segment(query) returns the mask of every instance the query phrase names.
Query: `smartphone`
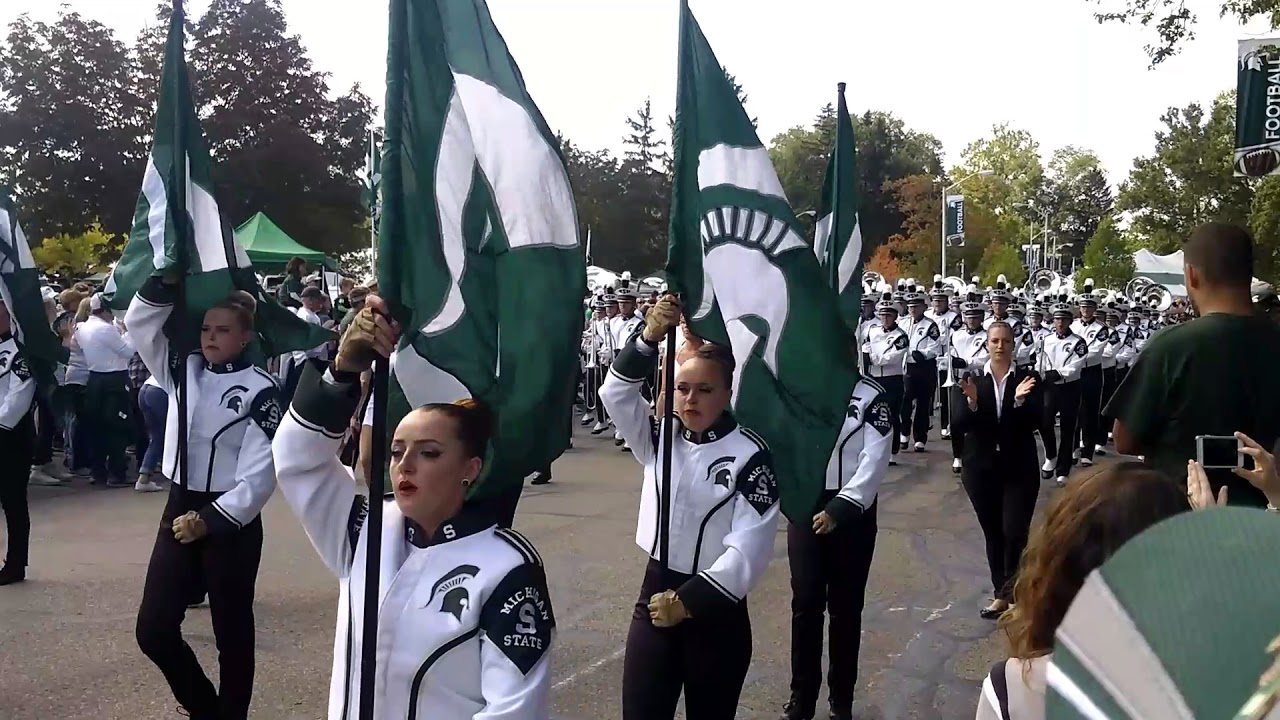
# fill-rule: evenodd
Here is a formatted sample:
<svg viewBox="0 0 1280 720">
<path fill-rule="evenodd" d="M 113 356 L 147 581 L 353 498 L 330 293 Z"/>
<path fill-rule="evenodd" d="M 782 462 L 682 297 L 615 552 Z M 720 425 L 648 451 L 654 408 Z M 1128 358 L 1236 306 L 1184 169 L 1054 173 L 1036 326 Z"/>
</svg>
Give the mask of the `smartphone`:
<svg viewBox="0 0 1280 720">
<path fill-rule="evenodd" d="M 1239 452 L 1242 445 L 1234 436 L 1195 436 L 1197 460 L 1205 469 L 1230 469 L 1243 467 L 1243 454 Z"/>
</svg>

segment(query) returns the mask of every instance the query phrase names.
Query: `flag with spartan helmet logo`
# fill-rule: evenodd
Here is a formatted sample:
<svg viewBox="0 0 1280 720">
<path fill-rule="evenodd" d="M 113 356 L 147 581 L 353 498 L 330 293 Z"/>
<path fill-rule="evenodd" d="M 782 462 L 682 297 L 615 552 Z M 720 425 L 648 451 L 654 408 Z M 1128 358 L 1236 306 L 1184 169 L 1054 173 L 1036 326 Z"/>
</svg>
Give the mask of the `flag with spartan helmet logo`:
<svg viewBox="0 0 1280 720">
<path fill-rule="evenodd" d="M 731 348 L 736 362 L 732 385 L 733 409 L 743 425 L 761 435 L 772 452 L 783 513 L 797 523 L 808 524 L 824 486 L 826 463 L 843 424 L 847 400 L 858 378 L 848 346 L 848 332 L 839 313 L 835 290 L 831 287 L 784 193 L 770 158 L 686 2 L 681 3 L 678 95 L 674 139 L 674 174 L 667 276 L 674 291 L 684 294 L 685 312 L 695 333 L 711 342 Z"/>
</svg>

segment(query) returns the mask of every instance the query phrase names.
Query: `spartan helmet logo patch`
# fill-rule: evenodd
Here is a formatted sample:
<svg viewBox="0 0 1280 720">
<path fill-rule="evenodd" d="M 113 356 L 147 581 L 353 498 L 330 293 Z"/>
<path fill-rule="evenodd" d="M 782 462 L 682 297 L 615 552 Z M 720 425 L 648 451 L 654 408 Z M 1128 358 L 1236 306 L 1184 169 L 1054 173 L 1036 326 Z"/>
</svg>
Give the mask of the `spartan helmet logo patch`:
<svg viewBox="0 0 1280 720">
<path fill-rule="evenodd" d="M 708 469 L 708 478 L 717 486 L 728 488 L 732 486 L 733 478 L 732 465 L 735 458 L 729 457 L 723 457 L 714 461 Z"/>
<path fill-rule="evenodd" d="M 221 397 L 220 404 L 233 412 L 237 413 L 241 412 L 244 402 L 244 395 L 249 392 L 247 387 L 239 385 L 235 385 L 225 391 Z"/>
<path fill-rule="evenodd" d="M 5 350 L 7 351 L 0 352 L 0 372 L 3 372 L 9 369 L 10 362 L 12 355 L 11 351 Z"/>
<path fill-rule="evenodd" d="M 442 596 L 440 612 L 452 615 L 460 622 L 462 613 L 470 606 L 470 595 L 465 585 L 467 579 L 476 577 L 480 569 L 473 565 L 460 565 L 447 573 L 434 585 L 426 606 L 430 606 L 438 594 Z"/>
</svg>

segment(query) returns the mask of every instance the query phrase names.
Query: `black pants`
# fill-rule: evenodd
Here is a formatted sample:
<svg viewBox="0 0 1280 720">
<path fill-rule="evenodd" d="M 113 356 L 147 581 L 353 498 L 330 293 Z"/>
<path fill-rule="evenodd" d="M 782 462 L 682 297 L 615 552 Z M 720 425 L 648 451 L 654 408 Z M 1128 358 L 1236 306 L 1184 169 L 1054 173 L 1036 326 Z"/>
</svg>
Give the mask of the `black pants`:
<svg viewBox="0 0 1280 720">
<path fill-rule="evenodd" d="M 935 361 L 907 364 L 899 425 L 904 432 L 909 428 L 915 442 L 926 442 L 931 418 L 933 394 L 937 376 L 937 365 Z"/>
<path fill-rule="evenodd" d="M 91 468 L 94 481 L 103 482 L 109 479 L 123 480 L 127 470 L 127 449 L 133 433 L 133 422 L 130 417 L 130 402 L 127 373 L 122 371 L 105 373 L 91 372 L 85 390 L 85 412 L 91 425 L 87 429 L 86 436 L 92 448 Z"/>
<path fill-rule="evenodd" d="M 949 389 L 943 387 L 943 383 L 947 380 L 948 374 L 946 370 L 940 369 L 937 374 L 937 382 L 936 386 L 939 405 L 940 419 L 940 427 L 943 429 L 949 429 L 950 425 L 950 396 Z M 944 362 L 950 360 L 947 358 L 943 358 Z"/>
<path fill-rule="evenodd" d="M 1021 555 L 1027 544 L 1031 523 L 1040 483 L 1033 464 L 1017 468 L 998 450 L 987 470 L 972 470 L 967 467 L 962 471 L 962 483 L 974 509 L 985 539 L 986 551 L 995 598 L 1012 602 L 1014 583 Z"/>
<path fill-rule="evenodd" d="M 1080 458 L 1092 460 L 1096 446 L 1100 445 L 1098 432 L 1100 424 L 1099 416 L 1104 377 L 1102 367 L 1098 365 L 1082 369 L 1080 381 L 1080 403 L 1077 436 L 1082 442 Z"/>
<path fill-rule="evenodd" d="M 171 490 L 152 553 L 137 619 L 136 636 L 140 649 L 163 673 L 175 697 L 194 720 L 244 720 L 248 715 L 254 681 L 255 629 L 253 609 L 256 580 L 262 551 L 263 527 L 259 517 L 238 531 L 204 538 L 184 546 L 173 537 L 172 520 L 190 510 L 198 510 L 220 495 L 216 493 L 184 492 L 175 484 Z M 188 606 L 201 590 L 207 590 L 212 622 L 219 659 L 219 687 L 215 690 L 180 631 Z"/>
<path fill-rule="evenodd" d="M 647 606 L 651 595 L 679 587 L 690 576 L 672 572 L 667 573 L 665 580 L 659 562 L 651 560 L 648 565 L 629 629 L 624 662 L 623 693 L 623 720 L 670 720 L 674 717 L 681 692 L 685 695 L 686 713 L 689 720 L 733 720 L 737 712 L 740 693 L 750 662 L 752 643 L 749 613 L 744 601 L 706 618 L 690 618 L 671 628 L 657 628 L 652 624 Z"/>
<path fill-rule="evenodd" d="M 1106 446 L 1108 434 L 1113 420 L 1106 416 L 1105 409 L 1117 387 L 1120 376 L 1118 367 L 1103 368 L 1103 383 L 1099 406 L 1099 424 L 1097 434 L 1099 445 Z"/>
<path fill-rule="evenodd" d="M 599 396 L 599 390 L 608 372 L 608 365 L 595 368 L 593 381 L 594 383 L 595 409 L 597 422 L 606 425 L 609 421 L 604 405 Z"/>
<path fill-rule="evenodd" d="M 36 466 L 43 466 L 53 461 L 54 440 L 57 433 L 59 424 L 52 400 L 51 393 L 42 387 L 37 387 L 35 395 L 36 419 L 36 431 L 34 453 L 30 464 Z"/>
<path fill-rule="evenodd" d="M 1080 398 L 1081 381 L 1072 381 L 1061 384 L 1046 384 L 1042 420 L 1040 430 L 1048 459 L 1056 459 L 1055 476 L 1064 477 L 1068 475 L 1073 463 L 1072 455 L 1078 414 L 1081 405 Z M 1055 416 L 1060 416 L 1060 435 L 1055 441 L 1054 422 Z"/>
<path fill-rule="evenodd" d="M 833 711 L 850 714 L 857 679 L 862 617 L 866 586 L 873 556 L 877 531 L 877 507 L 874 503 L 864 514 L 827 535 L 816 535 L 809 524 L 801 526 L 788 522 L 787 547 L 792 589 L 791 662 L 791 699 L 810 714 L 814 711 L 822 683 L 821 666 L 823 643 L 824 611 L 830 618 L 828 647 L 829 665 L 827 678 L 829 702 Z M 828 493 L 823 501 L 835 494 Z"/>
<path fill-rule="evenodd" d="M 34 425 L 31 414 L 30 413 L 11 431 L 0 430 L 0 458 L 4 458 L 0 466 L 0 505 L 5 521 L 7 542 L 5 564 L 20 568 L 26 567 L 29 560 L 30 530 L 30 519 L 28 503 L 28 486 L 34 441 L 32 436 Z"/>
<path fill-rule="evenodd" d="M 904 377 L 900 375 L 891 375 L 889 376 L 874 377 L 875 381 L 885 388 L 887 401 L 890 408 L 901 408 L 905 391 Z M 890 412 L 893 427 L 892 448 L 892 453 L 896 455 L 900 451 L 901 419 L 899 413 Z"/>
<path fill-rule="evenodd" d="M 950 440 L 952 451 L 953 459 L 958 459 L 962 457 L 964 433 L 952 431 Z M 955 385 L 947 389 L 947 394 L 949 397 L 949 403 L 953 406 L 968 402 L 963 395 L 963 391 L 959 385 Z"/>
</svg>

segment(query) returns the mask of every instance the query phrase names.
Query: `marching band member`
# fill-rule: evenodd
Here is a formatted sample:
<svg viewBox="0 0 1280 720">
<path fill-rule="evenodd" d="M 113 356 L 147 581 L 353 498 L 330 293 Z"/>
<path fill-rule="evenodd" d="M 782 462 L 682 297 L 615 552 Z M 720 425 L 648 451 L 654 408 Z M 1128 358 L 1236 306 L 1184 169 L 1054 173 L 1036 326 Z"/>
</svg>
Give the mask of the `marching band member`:
<svg viewBox="0 0 1280 720">
<path fill-rule="evenodd" d="M 951 293 L 950 288 L 944 285 L 942 275 L 935 275 L 933 287 L 930 294 L 932 306 L 925 314 L 936 323 L 940 331 L 939 346 L 943 359 L 939 364 L 936 385 L 940 411 L 941 438 L 946 439 L 950 437 L 950 410 L 949 395 L 946 389 L 946 381 L 949 375 L 948 361 L 951 345 L 951 334 L 963 327 L 963 322 L 959 313 L 950 308 Z"/>
<path fill-rule="evenodd" d="M 164 332 L 178 289 L 174 284 L 153 277 L 136 294 L 125 317 L 140 358 L 169 397 L 162 475 L 173 480 L 149 565 L 136 625 L 137 644 L 164 675 L 178 701 L 192 718 L 243 719 L 248 715 L 253 688 L 255 653 L 254 595 L 263 542 L 261 510 L 274 491 L 276 480 L 270 445 L 281 417 L 276 380 L 242 356 L 254 336 L 254 301 L 247 293 L 237 292 L 206 312 L 200 332 L 200 348 L 177 362 Z M 181 625 L 195 588 L 208 594 L 219 659 L 219 688 L 212 685 L 181 633 Z M 178 471 L 178 402 L 174 369 L 186 373 L 187 412 L 186 473 Z M 337 446 L 329 454 L 336 464 Z"/>
<path fill-rule="evenodd" d="M 875 313 L 877 294 L 872 286 L 866 286 L 860 302 L 860 313 L 861 319 L 856 332 L 856 340 L 857 346 L 860 350 L 866 343 L 869 330 L 880 322 Z M 867 375 L 870 367 L 870 358 L 866 352 L 858 352 L 861 374 Z"/>
<path fill-rule="evenodd" d="M 960 310 L 964 325 L 961 329 L 952 333 L 949 357 L 949 371 L 946 385 L 952 411 L 957 403 L 964 401 L 959 385 L 959 379 L 967 374 L 971 375 L 980 372 L 988 357 L 986 342 L 986 332 L 983 327 L 984 311 L 976 286 L 971 285 Z M 962 468 L 963 435 L 953 431 L 950 437 L 953 457 L 952 472 L 960 475 Z"/>
<path fill-rule="evenodd" d="M 543 720 L 549 716 L 550 662 L 556 623 L 541 558 L 532 544 L 517 532 L 497 527 L 489 503 L 465 499 L 469 488 L 479 481 L 494 422 L 493 413 L 479 400 L 465 400 L 430 404 L 408 413 L 395 429 L 390 448 L 390 493 L 382 499 L 384 521 L 378 571 L 380 581 L 379 640 L 376 666 L 379 718 L 433 717 L 442 720 Z M 398 341 L 398 328 L 386 318 L 382 300 L 371 295 L 343 339 L 331 369 L 309 362 L 273 446 L 280 488 L 324 564 L 339 580 L 338 614 L 328 720 L 355 720 L 363 643 L 375 639 L 362 637 L 365 576 L 369 572 L 367 516 L 369 501 L 357 491 L 351 472 L 336 457 L 345 427 L 360 401 L 360 376 L 377 356 L 388 357 Z"/>
<path fill-rule="evenodd" d="M 0 302 L 0 357 L 6 361 L 0 369 L 0 386 L 3 390 L 3 397 L 0 401 L 0 454 L 9 470 L 0 473 L 0 506 L 5 520 L 7 543 L 5 562 L 0 571 L 0 586 L 23 582 L 26 577 L 25 571 L 29 560 L 30 522 L 28 503 L 28 473 L 35 448 L 35 427 L 32 410 L 36 391 L 36 382 L 25 359 L 23 348 L 14 337 L 11 318 L 7 306 Z"/>
<path fill-rule="evenodd" d="M 675 437 L 669 440 L 656 438 L 649 405 L 640 392 L 640 383 L 651 373 L 660 340 L 680 321 L 680 305 L 674 296 L 665 296 L 648 314 L 642 334 L 621 350 L 600 393 L 645 473 L 635 542 L 651 556 L 628 632 L 623 679 L 623 720 L 671 720 L 683 689 L 688 717 L 711 720 L 734 718 L 751 655 L 751 626 L 745 599 L 769 565 L 780 511 L 775 475 L 768 447 L 755 433 L 738 425 L 730 410 L 734 359 L 729 348 L 707 344 L 677 368 L 675 389 L 664 396 L 675 403 Z M 666 572 L 658 560 L 662 442 L 670 441 L 672 455 L 670 549 Z"/>
<path fill-rule="evenodd" d="M 1027 305 L 1019 295 L 1014 296 L 1009 306 L 1010 328 L 1015 334 L 1014 360 L 1017 368 L 1024 373 L 1034 370 L 1037 335 L 1032 327 L 1026 320 L 1028 309 Z"/>
<path fill-rule="evenodd" d="M 985 319 L 983 323 L 984 330 L 989 328 L 994 322 L 1003 322 L 1009 325 L 1014 331 L 1017 337 L 1020 333 L 1020 322 L 1015 320 L 1009 313 L 1012 297 L 1007 288 L 1007 282 L 1004 275 L 999 275 L 995 288 L 991 289 L 988 294 L 991 312 L 990 316 Z"/>
<path fill-rule="evenodd" d="M 1042 350 L 1039 354 L 1038 367 L 1045 393 L 1044 398 L 1043 417 L 1040 427 L 1041 437 L 1046 449 L 1046 459 L 1041 472 L 1042 477 L 1054 477 L 1058 487 L 1064 486 L 1071 467 L 1077 418 L 1080 411 L 1081 375 L 1087 361 L 1088 347 L 1086 341 L 1072 331 L 1071 324 L 1074 313 L 1064 295 L 1051 309 L 1054 331 L 1042 340 Z M 1060 417 L 1060 436 L 1055 444 L 1054 423 L 1055 417 Z"/>
<path fill-rule="evenodd" d="M 865 377 L 854 388 L 840 437 L 827 467 L 825 491 L 809 526 L 787 522 L 787 547 L 792 589 L 792 615 L 790 700 L 784 708 L 782 720 L 813 720 L 822 681 L 822 663 L 824 612 L 830 616 L 827 681 L 831 720 L 852 720 L 853 695 L 857 679 L 862 613 L 877 531 L 877 495 L 887 470 L 890 455 L 893 411 L 882 385 Z"/>
<path fill-rule="evenodd" d="M 1071 330 L 1086 341 L 1088 351 L 1085 366 L 1080 375 L 1080 387 L 1081 405 L 1078 417 L 1077 435 L 1079 440 L 1078 456 L 1082 465 L 1087 467 L 1093 465 L 1093 455 L 1101 448 L 1100 419 L 1101 402 L 1104 378 L 1103 373 L 1103 353 L 1111 334 L 1097 314 L 1098 300 L 1094 293 L 1093 281 L 1087 278 L 1084 285 L 1084 292 L 1077 296 L 1076 300 L 1081 316 L 1072 323 Z"/>
<path fill-rule="evenodd" d="M 868 375 L 876 379 L 885 389 L 891 408 L 899 409 L 903 406 L 905 359 L 910 347 L 910 338 L 904 330 L 897 325 L 898 310 L 891 294 L 885 293 L 876 308 L 880 324 L 869 327 L 866 340 L 861 347 L 861 351 L 869 356 Z M 899 453 L 902 436 L 899 412 L 894 412 L 892 419 L 894 426 L 894 434 L 892 442 L 892 455 Z M 889 465 L 895 465 L 897 460 L 890 458 Z"/>
<path fill-rule="evenodd" d="M 644 322 L 644 318 L 636 311 L 636 299 L 633 289 L 624 286 L 617 291 L 616 296 L 618 303 L 618 315 L 611 320 L 611 329 L 614 348 L 622 348 Z M 615 445 L 627 452 L 629 449 L 620 431 L 615 425 L 614 439 Z M 643 389 L 647 397 L 652 398 L 652 389 L 648 385 L 648 378 Z"/>
<path fill-rule="evenodd" d="M 616 346 L 614 339 L 615 335 L 611 327 L 612 319 L 617 316 L 618 309 L 616 299 L 613 295 L 605 295 L 598 302 L 598 307 L 603 311 L 603 315 L 597 322 L 593 322 L 594 341 L 596 348 L 596 417 L 596 422 L 591 431 L 591 435 L 599 435 L 607 430 L 610 422 L 606 407 L 599 399 L 599 388 L 604 382 L 608 368 L 614 358 Z"/>
<path fill-rule="evenodd" d="M 1103 384 L 1100 404 L 1098 434 L 1101 446 L 1096 449 L 1097 454 L 1104 455 L 1106 450 L 1102 447 L 1110 437 L 1111 419 L 1107 418 L 1104 411 L 1117 385 L 1117 376 L 1120 350 L 1123 344 L 1123 332 L 1119 329 L 1123 322 L 1123 309 L 1115 300 L 1107 302 L 1102 314 L 1108 335 L 1103 350 Z"/>
<path fill-rule="evenodd" d="M 941 353 L 941 331 L 935 321 L 925 316 L 925 297 L 911 285 L 903 296 L 909 313 L 903 328 L 909 339 L 905 363 L 905 375 L 904 392 L 899 425 L 903 433 L 899 440 L 901 447 L 907 444 L 906 430 L 911 429 L 915 452 L 924 452 L 931 418 L 933 397 L 937 380 L 937 358 Z"/>
</svg>

